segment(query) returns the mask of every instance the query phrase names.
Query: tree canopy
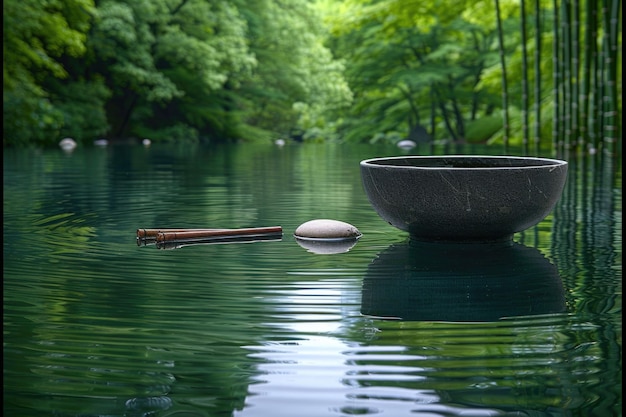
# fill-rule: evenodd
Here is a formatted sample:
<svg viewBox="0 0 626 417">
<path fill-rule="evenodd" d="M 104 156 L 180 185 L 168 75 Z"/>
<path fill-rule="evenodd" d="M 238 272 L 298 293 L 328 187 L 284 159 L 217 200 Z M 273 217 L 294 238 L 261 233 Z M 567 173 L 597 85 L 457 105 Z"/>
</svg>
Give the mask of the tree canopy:
<svg viewBox="0 0 626 417">
<path fill-rule="evenodd" d="M 113 139 L 150 138 L 156 141 L 219 142 L 273 140 L 279 138 L 321 141 L 337 140 L 365 142 L 402 140 L 472 142 L 529 141 L 529 123 L 534 123 L 534 140 L 557 135 L 560 142 L 575 145 L 579 137 L 593 134 L 611 136 L 620 128 L 616 110 L 621 108 L 621 3 L 617 0 L 605 0 L 600 7 L 593 1 L 533 0 L 531 6 L 517 0 L 256 0 L 8 0 L 3 3 L 4 101 L 3 146 L 56 144 L 63 136 L 87 143 L 101 137 Z"/>
</svg>

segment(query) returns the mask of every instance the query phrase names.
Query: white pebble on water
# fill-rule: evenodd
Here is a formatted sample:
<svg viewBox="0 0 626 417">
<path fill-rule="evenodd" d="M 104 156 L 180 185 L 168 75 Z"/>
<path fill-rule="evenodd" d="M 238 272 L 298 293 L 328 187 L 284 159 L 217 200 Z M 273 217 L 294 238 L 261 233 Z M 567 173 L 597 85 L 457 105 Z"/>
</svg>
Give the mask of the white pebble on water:
<svg viewBox="0 0 626 417">
<path fill-rule="evenodd" d="M 316 239 L 356 239 L 362 235 L 356 227 L 348 223 L 340 221 L 328 219 L 315 219 L 302 224 L 295 230 L 294 235 L 298 237 Z"/>
</svg>

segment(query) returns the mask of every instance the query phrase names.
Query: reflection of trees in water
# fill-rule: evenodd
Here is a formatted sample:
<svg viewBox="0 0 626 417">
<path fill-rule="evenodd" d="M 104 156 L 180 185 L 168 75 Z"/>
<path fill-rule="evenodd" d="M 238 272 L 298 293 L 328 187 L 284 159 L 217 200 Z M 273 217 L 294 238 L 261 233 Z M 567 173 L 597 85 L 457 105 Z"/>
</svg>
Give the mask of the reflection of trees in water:
<svg viewBox="0 0 626 417">
<path fill-rule="evenodd" d="M 621 174 L 618 166 L 621 162 L 604 153 L 595 155 L 570 157 L 569 177 L 561 200 L 555 209 L 551 252 L 559 267 L 568 295 L 569 306 L 584 331 L 577 331 L 571 335 L 576 350 L 588 350 L 587 355 L 598 355 L 597 361 L 604 360 L 607 365 L 606 373 L 616 377 L 596 386 L 597 396 L 601 399 L 594 411 L 594 415 L 610 415 L 621 397 L 619 386 L 616 382 L 621 380 L 620 350 L 621 324 L 616 322 L 621 305 L 621 262 L 618 258 L 621 242 L 621 209 L 618 202 L 621 197 Z"/>
<path fill-rule="evenodd" d="M 621 218 L 617 219 L 617 213 L 622 208 L 616 207 L 617 189 L 621 187 L 621 178 L 616 168 L 616 161 L 607 155 L 602 154 L 594 156 L 572 157 L 569 161 L 570 170 L 567 183 L 561 200 L 555 208 L 552 235 L 552 246 L 551 251 L 571 292 L 582 294 L 588 293 L 590 288 L 597 285 L 608 286 L 604 291 L 608 296 L 600 301 L 610 304 L 616 280 L 607 279 L 615 276 L 616 256 L 619 251 L 618 245 L 621 240 Z M 596 306 L 597 312 L 606 311 L 608 306 Z"/>
</svg>

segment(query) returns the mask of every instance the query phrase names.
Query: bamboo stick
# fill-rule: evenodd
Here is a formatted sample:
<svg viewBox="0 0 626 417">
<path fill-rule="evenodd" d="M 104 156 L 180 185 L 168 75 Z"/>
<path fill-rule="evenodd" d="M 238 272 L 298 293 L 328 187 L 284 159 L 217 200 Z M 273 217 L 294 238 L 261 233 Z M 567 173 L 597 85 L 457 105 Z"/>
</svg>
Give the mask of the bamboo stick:
<svg viewBox="0 0 626 417">
<path fill-rule="evenodd" d="M 142 239 L 156 239 L 158 233 L 165 232 L 173 232 L 196 231 L 214 231 L 233 230 L 231 229 L 201 229 L 179 228 L 167 228 L 163 229 L 137 229 L 137 238 Z"/>
<path fill-rule="evenodd" d="M 278 241 L 282 240 L 282 234 L 258 234 L 256 235 L 226 236 L 222 236 L 189 240 L 178 240 L 155 242 L 157 249 L 161 249 L 168 250 L 177 249 L 188 246 L 203 245 L 228 244 L 237 243 L 253 243 L 265 241 Z"/>
<path fill-rule="evenodd" d="M 203 239 L 215 237 L 247 236 L 260 235 L 273 235 L 282 234 L 282 226 L 276 226 L 272 227 L 247 228 L 237 229 L 189 229 L 181 231 L 159 231 L 156 237 L 156 243 L 171 241 L 187 241 L 195 239 Z"/>
</svg>

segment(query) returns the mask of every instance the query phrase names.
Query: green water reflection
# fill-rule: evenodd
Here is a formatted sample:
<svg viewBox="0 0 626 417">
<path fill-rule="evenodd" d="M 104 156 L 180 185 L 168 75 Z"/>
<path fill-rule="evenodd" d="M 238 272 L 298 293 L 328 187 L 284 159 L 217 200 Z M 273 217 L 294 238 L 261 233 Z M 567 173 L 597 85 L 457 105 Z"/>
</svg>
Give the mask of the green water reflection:
<svg viewBox="0 0 626 417">
<path fill-rule="evenodd" d="M 440 415 L 612 416 L 621 413 L 621 165 L 601 156 L 568 157 L 570 176 L 562 199 L 553 213 L 535 227 L 516 235 L 512 247 L 483 250 L 438 249 L 409 242 L 407 235 L 383 222 L 369 205 L 361 187 L 358 166 L 360 159 L 409 153 L 389 146 L 295 145 L 283 146 L 227 146 L 212 148 L 138 147 L 114 146 L 65 152 L 4 150 L 4 407 L 5 416 L 259 416 Z M 168 251 L 135 244 L 136 228 L 177 227 L 240 228 L 281 225 L 285 233 L 280 240 L 191 246 Z M 349 250 L 323 256 L 299 245 L 291 234 L 301 223 L 316 218 L 331 218 L 355 224 L 364 235 Z M 495 153 L 499 150 L 465 147 L 434 149 L 439 153 Z M 430 149 L 415 148 L 411 153 L 428 153 Z"/>
</svg>

